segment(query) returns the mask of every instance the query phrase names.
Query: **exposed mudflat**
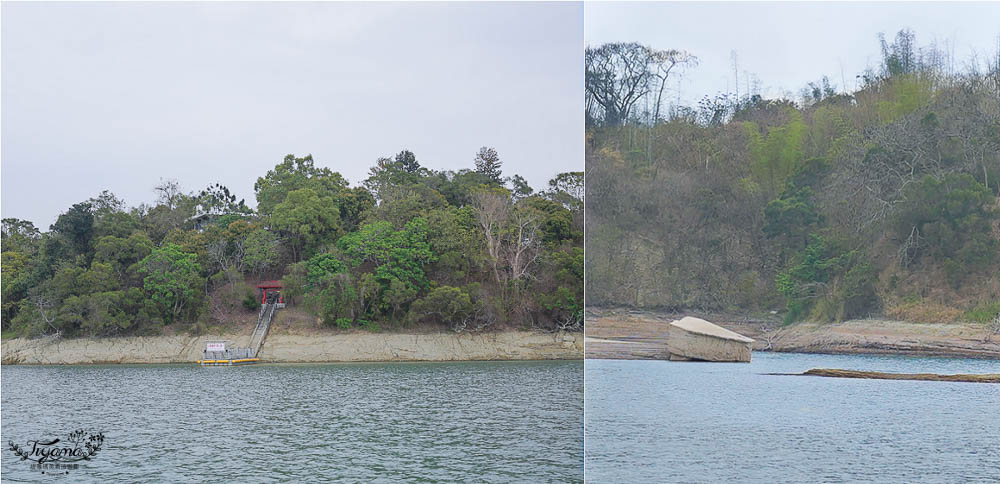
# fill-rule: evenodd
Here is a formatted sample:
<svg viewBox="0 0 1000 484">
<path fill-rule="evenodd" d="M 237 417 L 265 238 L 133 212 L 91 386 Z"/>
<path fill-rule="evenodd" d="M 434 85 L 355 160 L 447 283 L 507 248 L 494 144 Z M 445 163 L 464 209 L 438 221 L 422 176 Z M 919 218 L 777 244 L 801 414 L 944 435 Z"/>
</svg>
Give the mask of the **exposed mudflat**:
<svg viewBox="0 0 1000 484">
<path fill-rule="evenodd" d="M 987 331 L 984 326 L 965 323 L 920 323 L 874 319 L 851 320 L 838 323 L 800 323 L 784 326 L 775 321 L 756 321 L 740 320 L 729 316 L 590 309 L 588 313 L 586 332 L 586 357 L 608 359 L 664 359 L 666 354 L 667 325 L 672 321 L 686 315 L 697 316 L 755 340 L 752 348 L 757 351 L 844 354 L 900 354 L 920 356 L 962 357 L 1000 359 L 1000 335 L 989 340 Z"/>
<path fill-rule="evenodd" d="M 551 333 L 527 331 L 505 331 L 475 334 L 439 332 L 418 334 L 351 332 L 327 334 L 270 334 L 266 340 L 259 356 L 265 362 L 322 362 L 510 360 L 546 360 L 579 359 L 583 358 L 583 335 L 579 333 Z M 233 346 L 247 346 L 249 333 L 197 336 L 158 336 L 111 338 L 72 338 L 7 339 L 2 341 L 2 362 L 8 364 L 192 363 L 201 358 L 205 340 L 229 340 Z"/>
</svg>

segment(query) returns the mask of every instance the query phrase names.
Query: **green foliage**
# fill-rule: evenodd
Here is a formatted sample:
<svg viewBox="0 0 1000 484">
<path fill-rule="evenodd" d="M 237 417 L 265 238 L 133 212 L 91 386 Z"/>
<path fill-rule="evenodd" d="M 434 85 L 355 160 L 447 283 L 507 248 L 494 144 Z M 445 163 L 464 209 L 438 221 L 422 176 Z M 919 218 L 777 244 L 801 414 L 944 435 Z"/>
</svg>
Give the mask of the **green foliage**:
<svg viewBox="0 0 1000 484">
<path fill-rule="evenodd" d="M 55 223 L 51 226 L 51 230 L 65 237 L 71 244 L 77 254 L 83 254 L 87 252 L 91 237 L 94 231 L 94 217 L 92 212 L 91 204 L 87 202 L 83 202 L 75 204 L 66 212 L 60 215 Z"/>
<path fill-rule="evenodd" d="M 1000 316 L 1000 300 L 995 300 L 993 301 L 983 303 L 967 311 L 964 316 L 965 319 L 971 322 L 982 324 L 986 324 L 991 322 Z"/>
<path fill-rule="evenodd" d="M 766 134 L 762 134 L 756 123 L 746 122 L 742 124 L 748 140 L 748 149 L 750 157 L 750 169 L 755 181 L 765 188 L 768 193 L 776 193 L 783 187 L 785 182 L 799 167 L 803 157 L 803 146 L 807 129 L 801 113 L 795 110 L 790 110 L 788 114 L 789 122 L 782 126 L 770 128 Z"/>
<path fill-rule="evenodd" d="M 583 235 L 574 231 L 572 213 L 560 203 L 536 197 L 530 197 L 521 202 L 527 206 L 541 213 L 540 227 L 542 231 L 542 241 L 547 244 L 559 244 L 565 240 L 570 240 Z"/>
<path fill-rule="evenodd" d="M 299 300 L 303 297 L 307 289 L 308 279 L 308 271 L 306 267 L 307 262 L 303 261 L 287 266 L 285 274 L 281 281 L 283 290 L 282 295 L 287 302 L 293 303 Z"/>
<path fill-rule="evenodd" d="M 539 284 L 541 290 L 537 291 L 534 295 L 534 300 L 542 310 L 544 315 L 562 329 L 582 328 L 584 320 L 584 294 L 583 290 L 584 274 L 584 250 L 579 247 L 573 247 L 567 250 L 560 250 L 547 253 L 542 262 L 542 272 L 548 275 Z"/>
<path fill-rule="evenodd" d="M 105 291 L 93 293 L 84 298 L 74 298 L 82 305 L 86 316 L 82 319 L 81 328 L 92 335 L 99 336 L 118 335 L 126 332 L 136 325 L 139 318 L 137 314 L 142 306 L 144 295 L 139 288 L 131 288 L 127 290 Z M 67 301 L 67 306 L 72 306 L 74 301 Z"/>
<path fill-rule="evenodd" d="M 275 206 L 271 218 L 271 226 L 280 233 L 290 238 L 294 252 L 297 256 L 309 253 L 321 243 L 333 239 L 340 231 L 339 209 L 331 197 L 320 197 L 314 189 L 304 188 L 289 192 L 284 200 Z"/>
<path fill-rule="evenodd" d="M 201 270 L 195 254 L 184 252 L 179 245 L 169 244 L 155 250 L 140 262 L 139 272 L 144 275 L 143 286 L 150 303 L 152 303 L 153 315 L 166 323 L 174 322 L 184 313 L 185 309 L 190 310 L 195 304 L 204 286 L 204 281 L 199 274 Z"/>
<path fill-rule="evenodd" d="M 422 218 L 414 218 L 401 230 L 394 230 L 389 222 L 379 221 L 363 225 L 360 230 L 342 237 L 336 244 L 354 268 L 369 262 L 375 266 L 375 277 L 387 290 L 394 280 L 404 286 L 392 293 L 404 292 L 413 294 L 429 286 L 423 267 L 436 259 L 427 240 L 427 221 Z"/>
<path fill-rule="evenodd" d="M 906 189 L 906 202 L 897 216 L 896 233 L 899 241 L 907 241 L 914 233 L 920 242 L 908 253 L 914 261 L 933 260 L 940 261 L 953 287 L 958 287 L 968 275 L 978 273 L 983 268 L 988 268 L 995 259 L 999 243 L 993 235 L 991 223 L 998 215 L 992 207 L 993 195 L 986 187 L 967 174 L 950 174 L 938 179 L 928 175 Z"/>
<path fill-rule="evenodd" d="M 286 200 L 289 194 L 298 190 L 309 189 L 318 197 L 322 198 L 339 196 L 348 189 L 347 181 L 338 173 L 333 172 L 327 167 L 316 167 L 311 154 L 299 159 L 290 154 L 285 157 L 283 161 L 265 175 L 257 180 L 254 187 L 258 204 L 257 211 L 263 215 L 271 215 L 278 205 Z"/>
<path fill-rule="evenodd" d="M 475 274 L 482 266 L 481 238 L 473 209 L 469 207 L 449 207 L 430 211 L 427 216 L 427 240 L 436 259 L 428 270 L 435 280 L 443 283 L 454 284 L 466 281 L 470 276 Z"/>
<path fill-rule="evenodd" d="M 349 318 L 340 318 L 336 319 L 336 326 L 341 329 L 350 329 L 352 326 L 352 320 Z"/>
<path fill-rule="evenodd" d="M 244 247 L 243 264 L 246 271 L 259 274 L 272 267 L 278 262 L 279 254 L 279 241 L 276 235 L 261 227 L 250 230 L 244 240 Z"/>
<path fill-rule="evenodd" d="M 247 293 L 242 302 L 243 307 L 249 311 L 258 311 L 261 307 L 261 302 L 255 294 L 251 293 Z"/>
<path fill-rule="evenodd" d="M 376 165 L 370 169 L 369 176 L 363 183 L 370 193 L 379 201 L 384 201 L 392 198 L 397 189 L 410 187 L 418 183 L 424 170 L 420 166 L 412 152 L 405 150 L 397 154 L 394 159 L 386 158 L 380 158 L 376 161 Z"/>
<path fill-rule="evenodd" d="M 919 294 L 928 301 L 905 316 L 932 310 L 944 315 L 963 311 L 968 301 L 994 300 L 1000 263 L 996 194 L 1000 193 L 1000 105 L 995 74 L 972 69 L 960 73 L 944 67 L 945 56 L 932 45 L 917 47 L 913 33 L 905 31 L 885 43 L 881 67 L 861 74 L 862 88 L 844 94 L 823 82 L 812 84 L 802 104 L 750 96 L 739 99 L 719 96 L 698 107 L 677 107 L 669 120 L 620 119 L 615 127 L 593 127 L 587 131 L 587 299 L 590 304 L 681 310 L 739 311 L 744 314 L 775 308 L 783 299 L 789 309 L 788 320 L 834 320 L 881 309 L 896 315 L 897 301 L 907 294 Z M 829 240 L 823 256 L 809 254 L 809 234 L 824 234 Z M 533 286 L 548 296 L 557 288 L 543 274 Z"/>
<path fill-rule="evenodd" d="M 477 307 L 470 294 L 459 288 L 450 286 L 440 286 L 431 290 L 425 297 L 414 302 L 411 307 L 409 314 L 411 321 L 432 321 L 446 324 L 454 330 L 459 331 L 466 328 L 475 314 Z"/>
<path fill-rule="evenodd" d="M 933 92 L 933 84 L 932 80 L 924 76 L 915 73 L 890 79 L 884 88 L 885 97 L 877 105 L 878 113 L 883 122 L 888 123 L 895 121 L 906 115 L 918 110 L 928 104 L 932 98 Z"/>
<path fill-rule="evenodd" d="M 153 243 L 144 232 L 136 232 L 125 238 L 109 235 L 100 237 L 95 244 L 94 262 L 110 263 L 121 277 L 132 273 L 136 270 L 133 266 L 151 253 L 154 247 Z"/>
<path fill-rule="evenodd" d="M 2 246 L 2 252 L 10 252 L 33 253 L 37 250 L 41 235 L 39 231 L 32 222 L 13 218 L 4 218 L 2 221 L 2 231 L 0 231 L 0 246 Z"/>
<path fill-rule="evenodd" d="M 435 190 L 425 185 L 419 184 L 413 184 L 404 186 L 393 186 L 389 188 L 383 189 L 383 199 L 378 207 L 370 211 L 370 219 L 388 221 L 396 228 L 402 228 L 411 220 L 418 217 L 426 217 L 429 211 L 443 208 L 448 204 L 443 196 Z"/>
<path fill-rule="evenodd" d="M 39 232 L 30 222 L 4 218 L 2 237 L 3 331 L 8 334 L 118 335 L 154 331 L 164 324 L 185 324 L 190 331 L 205 331 L 220 312 L 208 309 L 258 309 L 260 303 L 246 282 L 247 277 L 274 278 L 281 273 L 286 303 L 301 304 L 327 324 L 379 331 L 381 325 L 413 321 L 411 305 L 440 303 L 441 288 L 455 288 L 478 309 L 473 330 L 500 321 L 536 319 L 524 311 L 536 311 L 528 292 L 537 282 L 535 265 L 521 266 L 518 297 L 510 298 L 511 285 L 494 282 L 491 273 L 485 271 L 485 237 L 473 202 L 476 191 L 488 186 L 500 191 L 506 208 L 528 220 L 521 237 L 527 257 L 581 245 L 582 172 L 557 175 L 550 189 L 526 200 L 534 191 L 520 175 L 509 178 L 519 189 L 517 207 L 503 186 L 498 155 L 488 149 L 479 152 L 477 170 L 435 171 L 422 167 L 413 153 L 404 149 L 392 159 L 380 159 L 363 186 L 351 188 L 340 174 L 316 165 L 311 157 L 288 156 L 254 184 L 258 213 L 219 183 L 199 192 L 185 193 L 174 179 L 156 185 L 157 203 L 126 209 L 124 202 L 108 190 L 63 212 L 48 234 Z M 495 235 L 508 239 L 516 236 L 507 220 Z"/>
<path fill-rule="evenodd" d="M 302 277 L 305 283 L 304 291 L 306 304 L 311 307 L 327 324 L 340 324 L 338 320 L 346 318 L 350 321 L 354 321 L 369 313 L 379 291 L 379 286 L 372 273 L 351 273 L 347 264 L 338 259 L 334 254 L 327 253 L 315 256 L 307 261 L 302 268 L 295 267 L 292 271 L 293 278 L 286 277 L 286 281 L 298 283 L 290 280 Z M 302 272 L 302 276 L 297 275 Z"/>
<path fill-rule="evenodd" d="M 770 239 L 782 235 L 791 240 L 801 241 L 801 246 L 806 246 L 808 234 L 823 221 L 823 217 L 818 211 L 813 200 L 813 192 L 809 187 L 797 188 L 791 185 L 776 199 L 768 203 L 764 211 L 765 219 L 764 232 Z"/>
<path fill-rule="evenodd" d="M 444 196 L 447 203 L 455 207 L 463 207 L 472 204 L 472 194 L 482 186 L 489 186 L 498 187 L 501 183 L 486 175 L 476 171 L 466 170 L 461 170 L 457 172 L 437 172 L 424 181 Z"/>
<path fill-rule="evenodd" d="M 584 203 L 585 183 L 585 176 L 583 171 L 569 172 L 559 173 L 552 179 L 548 183 L 550 187 L 548 197 L 552 200 L 562 204 L 571 211 L 582 211 Z"/>
<path fill-rule="evenodd" d="M 347 272 L 347 265 L 338 259 L 334 254 L 324 253 L 311 258 L 305 263 L 306 273 L 306 280 L 311 284 L 319 284 L 329 276 Z"/>
<path fill-rule="evenodd" d="M 857 251 L 831 247 L 823 236 L 811 235 L 809 243 L 790 268 L 776 275 L 776 288 L 788 301 L 786 323 L 795 321 L 807 316 L 817 320 L 836 321 L 861 315 L 872 308 L 877 301 L 874 285 L 877 274 L 871 264 L 863 260 Z"/>
<path fill-rule="evenodd" d="M 32 285 L 34 270 L 30 255 L 12 250 L 3 252 L 0 256 L 0 286 L 2 286 L 2 316 L 5 328 L 9 327 L 11 321 L 15 317 L 20 306 L 20 301 L 24 299 Z"/>
<path fill-rule="evenodd" d="M 501 162 L 498 154 L 494 148 L 483 146 L 478 152 L 475 158 L 475 163 L 476 171 L 498 184 L 501 182 Z"/>
</svg>

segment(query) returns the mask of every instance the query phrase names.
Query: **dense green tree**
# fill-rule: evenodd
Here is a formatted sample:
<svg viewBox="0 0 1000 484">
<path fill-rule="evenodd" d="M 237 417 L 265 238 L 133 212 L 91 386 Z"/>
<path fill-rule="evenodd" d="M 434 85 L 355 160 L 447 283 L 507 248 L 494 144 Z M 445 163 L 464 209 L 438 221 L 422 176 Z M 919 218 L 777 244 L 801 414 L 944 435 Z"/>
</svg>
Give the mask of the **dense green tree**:
<svg viewBox="0 0 1000 484">
<path fill-rule="evenodd" d="M 560 203 L 537 197 L 530 197 L 518 203 L 540 212 L 539 220 L 542 236 L 542 241 L 547 244 L 559 244 L 565 240 L 571 240 L 584 235 L 574 230 L 572 213 Z"/>
<path fill-rule="evenodd" d="M 498 157 L 481 155 L 478 170 L 434 171 L 422 167 L 413 153 L 405 149 L 391 159 L 380 159 L 363 185 L 351 188 L 339 173 L 315 165 L 311 156 L 300 158 L 290 155 L 255 183 L 259 214 L 254 213 L 225 186 L 217 183 L 198 193 L 185 193 L 176 180 L 162 180 L 154 189 L 158 201 L 129 208 L 109 190 L 70 208 L 46 234 L 25 220 L 3 220 L 3 328 L 28 336 L 47 334 L 109 336 L 158 331 L 158 326 L 227 321 L 233 311 L 258 305 L 245 279 L 282 277 L 285 300 L 331 325 L 378 330 L 380 324 L 429 323 L 447 325 L 456 331 L 477 330 L 499 323 L 522 324 L 525 320 L 556 327 L 554 311 L 561 311 L 577 294 L 554 282 L 550 289 L 566 296 L 541 308 L 527 294 L 539 282 L 533 273 L 539 252 L 565 249 L 583 243 L 569 207 L 577 204 L 565 186 L 536 195 L 520 175 L 509 178 L 520 192 L 513 196 L 503 188 Z M 502 197 L 504 219 L 490 234 L 501 242 L 495 264 L 506 276 L 495 281 L 484 268 L 491 258 L 484 249 L 485 237 L 476 207 L 476 192 L 493 189 Z M 532 318 L 531 312 L 551 314 Z M 253 304 L 239 304 L 245 298 Z"/>
<path fill-rule="evenodd" d="M 496 183 L 501 185 L 501 167 L 502 163 L 498 154 L 494 148 L 483 146 L 477 153 L 474 161 L 477 172 L 485 176 Z"/>
<path fill-rule="evenodd" d="M 471 207 L 449 207 L 430 211 L 427 216 L 428 228 L 427 239 L 436 260 L 429 268 L 434 280 L 450 284 L 466 283 L 470 277 L 475 276 L 482 270 L 483 256 L 481 249 L 481 236 L 478 229 L 474 211 Z"/>
<path fill-rule="evenodd" d="M 995 197 L 986 187 L 967 174 L 948 174 L 940 180 L 929 175 L 908 187 L 906 191 L 906 201 L 899 213 L 896 225 L 896 236 L 902 242 L 901 252 L 905 263 L 929 258 L 944 264 L 953 285 L 959 285 L 967 275 L 988 267 L 995 260 L 999 243 L 993 233 L 991 222 L 998 217 L 998 213 L 992 206 Z"/>
<path fill-rule="evenodd" d="M 209 186 L 197 194 L 198 212 L 202 214 L 223 215 L 235 215 L 239 216 L 252 214 L 252 210 L 245 205 L 245 200 L 241 199 L 238 202 L 236 195 L 230 192 L 229 188 L 218 183 Z"/>
<path fill-rule="evenodd" d="M 534 193 L 534 190 L 523 177 L 519 175 L 515 175 L 512 177 L 508 178 L 512 195 L 515 199 L 520 199 L 528 197 Z"/>
<path fill-rule="evenodd" d="M 332 172 L 329 168 L 316 166 L 311 154 L 301 158 L 288 154 L 283 161 L 263 177 L 258 178 L 254 186 L 258 203 L 257 210 L 261 215 L 271 215 L 279 204 L 285 201 L 292 192 L 304 189 L 309 189 L 320 198 L 335 198 L 348 189 L 348 182 L 338 173 Z"/>
<path fill-rule="evenodd" d="M 147 235 L 143 232 L 135 232 L 126 238 L 122 238 L 111 235 L 100 237 L 95 244 L 95 251 L 94 262 L 106 263 L 112 266 L 121 280 L 125 280 L 127 273 L 135 272 L 132 266 L 142 260 L 152 252 L 154 245 Z"/>
<path fill-rule="evenodd" d="M 294 260 L 298 260 L 315 250 L 318 245 L 324 242 L 331 241 L 340 233 L 340 225 L 339 210 L 334 201 L 331 197 L 322 197 L 309 187 L 289 192 L 286 198 L 274 208 L 271 218 L 271 227 L 289 240 Z"/>
<path fill-rule="evenodd" d="M 155 315 L 165 323 L 177 321 L 186 311 L 190 312 L 195 306 L 205 282 L 200 275 L 201 268 L 197 261 L 197 254 L 184 252 L 180 246 L 173 244 L 168 244 L 155 250 L 140 262 L 139 272 L 144 275 L 143 284 L 146 295 L 155 309 Z"/>
<path fill-rule="evenodd" d="M 389 222 L 379 221 L 363 225 L 359 231 L 344 236 L 336 244 L 354 268 L 370 262 L 375 268 L 375 277 L 387 290 L 394 280 L 402 284 L 398 292 L 412 290 L 413 294 L 427 287 L 429 283 L 423 267 L 434 261 L 435 257 L 427 240 L 427 221 L 422 218 L 414 218 L 402 230 L 395 230 Z"/>
<path fill-rule="evenodd" d="M 13 218 L 4 218 L 2 221 L 2 231 L 0 237 L 3 252 L 18 252 L 28 254 L 36 251 L 41 237 L 39 230 L 30 221 Z"/>
<path fill-rule="evenodd" d="M 465 169 L 455 172 L 439 172 L 434 175 L 431 186 L 444 196 L 449 205 L 460 207 L 470 205 L 472 201 L 472 194 L 482 186 L 499 186 L 498 182 L 486 175 L 479 172 Z"/>
<path fill-rule="evenodd" d="M 94 231 L 94 217 L 92 211 L 92 205 L 88 202 L 82 202 L 73 205 L 71 208 L 59 216 L 57 220 L 49 229 L 65 237 L 77 254 L 85 254 L 88 250 L 91 238 Z"/>
<path fill-rule="evenodd" d="M 584 205 L 585 186 L 584 183 L 584 172 L 567 172 L 559 174 L 548 182 L 550 188 L 547 196 L 554 201 L 561 203 L 567 208 L 575 212 L 582 212 Z"/>
<path fill-rule="evenodd" d="M 446 324 L 454 330 L 459 331 L 466 329 L 473 319 L 477 309 L 477 304 L 469 294 L 460 288 L 445 285 L 433 289 L 424 297 L 414 302 L 409 315 L 410 321 L 430 321 Z"/>
<path fill-rule="evenodd" d="M 803 249 L 808 243 L 808 235 L 824 220 L 814 204 L 812 191 L 809 187 L 797 188 L 790 186 L 780 197 L 768 203 L 764 209 L 765 223 L 763 231 L 770 238 L 783 236 L 792 241 L 799 241 L 798 246 Z"/>
</svg>

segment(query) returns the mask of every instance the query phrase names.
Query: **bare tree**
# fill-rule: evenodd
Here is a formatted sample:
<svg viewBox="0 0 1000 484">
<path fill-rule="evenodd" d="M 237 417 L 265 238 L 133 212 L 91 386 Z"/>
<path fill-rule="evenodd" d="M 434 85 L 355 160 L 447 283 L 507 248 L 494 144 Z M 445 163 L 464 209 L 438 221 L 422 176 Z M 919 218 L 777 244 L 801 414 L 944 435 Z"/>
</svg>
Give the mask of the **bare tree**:
<svg viewBox="0 0 1000 484">
<path fill-rule="evenodd" d="M 1000 335 L 1000 313 L 998 313 L 992 320 L 987 323 L 987 333 L 986 340 L 987 342 L 991 341 L 994 335 Z"/>
<path fill-rule="evenodd" d="M 485 189 L 474 192 L 472 196 L 472 202 L 480 225 L 484 233 L 487 251 L 495 278 L 498 283 L 502 282 L 499 264 L 501 259 L 501 242 L 502 238 L 501 231 L 509 215 L 510 207 L 509 199 L 502 189 Z"/>
<path fill-rule="evenodd" d="M 530 277 L 530 270 L 538 256 L 541 243 L 539 231 L 539 214 L 534 209 L 512 206 L 509 194 L 504 189 L 484 189 L 473 193 L 473 206 L 484 234 L 486 249 L 496 281 L 501 286 Z"/>
<path fill-rule="evenodd" d="M 509 279 L 515 281 L 530 277 L 529 270 L 538 258 L 541 241 L 538 233 L 539 225 L 539 214 L 535 210 L 523 208 L 515 208 L 511 213 L 510 221 L 511 225 L 510 235 L 505 239 L 504 252 L 506 265 L 509 269 Z"/>
<path fill-rule="evenodd" d="M 649 93 L 650 85 L 653 75 L 650 67 L 653 61 L 652 50 L 638 43 L 608 43 L 596 48 L 587 48 L 585 52 L 585 87 L 587 97 L 602 108 L 603 112 L 601 118 L 606 125 L 620 125 L 625 123 L 635 103 Z"/>
<path fill-rule="evenodd" d="M 58 311 L 56 304 L 48 293 L 40 288 L 34 288 L 29 293 L 30 299 L 37 309 L 38 314 L 41 318 L 42 322 L 46 323 L 54 332 L 57 335 L 62 332 L 53 324 L 57 318 L 56 312 Z"/>
<path fill-rule="evenodd" d="M 669 49 L 670 50 L 651 51 L 651 55 L 653 67 L 652 76 L 659 81 L 659 86 L 654 106 L 654 111 L 653 122 L 659 121 L 662 104 L 662 98 L 668 78 L 673 70 L 678 67 L 684 66 L 693 67 L 697 66 L 698 61 L 697 57 L 683 50 Z"/>
<path fill-rule="evenodd" d="M 183 195 L 179 182 L 174 179 L 161 180 L 160 184 L 154 187 L 154 191 L 158 194 L 158 201 L 172 210 L 176 208 Z"/>
<path fill-rule="evenodd" d="M 596 48 L 587 48 L 585 54 L 586 71 L 585 80 L 588 113 L 592 119 L 601 119 L 605 125 L 621 125 L 627 122 L 637 102 L 644 99 L 651 105 L 653 122 L 659 119 L 668 80 L 677 67 L 697 65 L 697 58 L 686 51 L 673 49 L 658 50 L 636 43 L 608 43 Z M 593 112 L 599 108 L 602 112 Z"/>
</svg>

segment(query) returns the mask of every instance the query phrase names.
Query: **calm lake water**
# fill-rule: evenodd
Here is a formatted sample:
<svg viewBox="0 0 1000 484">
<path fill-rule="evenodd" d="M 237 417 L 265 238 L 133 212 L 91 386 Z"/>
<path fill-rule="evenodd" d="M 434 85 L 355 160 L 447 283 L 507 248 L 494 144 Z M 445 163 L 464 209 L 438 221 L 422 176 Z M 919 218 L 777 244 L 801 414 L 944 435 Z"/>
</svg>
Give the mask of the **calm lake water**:
<svg viewBox="0 0 1000 484">
<path fill-rule="evenodd" d="M 799 372 L 818 367 L 914 373 L 1000 373 L 999 361 L 955 359 L 755 353 L 751 364 L 592 360 L 586 361 L 586 479 L 592 483 L 626 482 L 687 483 L 749 482 L 772 483 L 913 482 L 1000 482 L 1000 388 L 998 384 L 870 380 L 762 375 L 769 372 Z"/>
<path fill-rule="evenodd" d="M 464 362 L 460 363 L 419 363 L 288 365 L 201 368 L 193 365 L 28 367 L 4 366 L 2 370 L 3 481 L 7 482 L 311 482 L 333 480 L 359 482 L 581 482 L 583 477 L 583 362 Z M 7 442 L 60 437 L 77 428 L 104 432 L 104 448 L 89 462 L 63 475 L 42 474 L 7 450 Z"/>
</svg>

